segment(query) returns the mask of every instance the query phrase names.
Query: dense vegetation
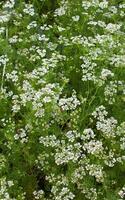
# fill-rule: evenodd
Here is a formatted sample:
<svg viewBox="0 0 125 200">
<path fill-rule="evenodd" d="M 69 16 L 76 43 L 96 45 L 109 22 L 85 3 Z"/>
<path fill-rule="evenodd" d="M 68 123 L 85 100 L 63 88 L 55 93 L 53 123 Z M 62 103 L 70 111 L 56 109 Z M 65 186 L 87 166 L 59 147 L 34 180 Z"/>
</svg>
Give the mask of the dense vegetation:
<svg viewBox="0 0 125 200">
<path fill-rule="evenodd" d="M 0 3 L 0 187 L 0 200 L 72 200 L 120 200 L 125 199 L 125 90 L 125 3 L 121 0 L 28 0 L 30 1 L 19 0 L 1 0 Z"/>
</svg>

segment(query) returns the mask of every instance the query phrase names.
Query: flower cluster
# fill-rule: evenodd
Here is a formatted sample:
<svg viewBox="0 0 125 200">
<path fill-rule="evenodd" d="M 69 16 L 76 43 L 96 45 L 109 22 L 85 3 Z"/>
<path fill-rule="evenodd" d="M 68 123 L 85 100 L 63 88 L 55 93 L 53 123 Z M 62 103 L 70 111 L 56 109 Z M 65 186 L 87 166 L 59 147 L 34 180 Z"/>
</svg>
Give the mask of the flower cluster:
<svg viewBox="0 0 125 200">
<path fill-rule="evenodd" d="M 59 105 L 62 109 L 63 110 L 67 110 L 65 111 L 70 110 L 74 110 L 79 104 L 80 106 L 80 102 L 77 98 L 75 94 L 73 94 L 72 97 L 64 98 L 60 98 L 59 101 Z"/>
<path fill-rule="evenodd" d="M 125 180 L 120 177 L 124 177 L 125 165 L 125 67 L 125 57 L 124 53 L 125 45 L 125 28 L 124 24 L 125 12 L 125 5 L 123 0 L 119 1 L 113 0 L 79 0 L 75 1 L 67 0 L 58 0 L 50 1 L 40 0 L 29 1 L 1 0 L 0 3 L 0 187 L 0 200 L 32 200 L 36 199 L 43 200 L 97 200 L 101 199 L 108 200 L 120 200 L 125 198 Z"/>
</svg>

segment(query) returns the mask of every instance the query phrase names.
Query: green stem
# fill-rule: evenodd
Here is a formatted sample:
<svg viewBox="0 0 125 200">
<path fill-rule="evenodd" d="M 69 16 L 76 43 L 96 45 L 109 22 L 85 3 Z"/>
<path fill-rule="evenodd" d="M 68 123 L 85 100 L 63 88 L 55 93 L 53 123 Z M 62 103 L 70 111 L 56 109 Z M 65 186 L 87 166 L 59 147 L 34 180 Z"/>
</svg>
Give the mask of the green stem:
<svg viewBox="0 0 125 200">
<path fill-rule="evenodd" d="M 6 63 L 3 68 L 2 78 L 1 85 L 1 92 L 3 92 L 4 81 L 4 77 L 6 72 Z M 6 27 L 6 41 L 8 41 L 8 27 Z"/>
</svg>

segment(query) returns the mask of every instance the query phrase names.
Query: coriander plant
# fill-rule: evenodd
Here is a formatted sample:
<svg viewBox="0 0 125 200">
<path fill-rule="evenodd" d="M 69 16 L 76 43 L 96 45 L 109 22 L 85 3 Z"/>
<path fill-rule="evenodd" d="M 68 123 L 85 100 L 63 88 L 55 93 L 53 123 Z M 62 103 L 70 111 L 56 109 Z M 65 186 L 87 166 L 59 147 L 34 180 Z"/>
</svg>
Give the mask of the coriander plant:
<svg viewBox="0 0 125 200">
<path fill-rule="evenodd" d="M 125 199 L 125 181 L 124 177 L 125 171 L 125 25 L 124 21 L 125 17 L 125 4 L 124 0 L 29 0 L 1 0 L 0 3 L 0 200 L 101 200 L 120 200 Z"/>
</svg>

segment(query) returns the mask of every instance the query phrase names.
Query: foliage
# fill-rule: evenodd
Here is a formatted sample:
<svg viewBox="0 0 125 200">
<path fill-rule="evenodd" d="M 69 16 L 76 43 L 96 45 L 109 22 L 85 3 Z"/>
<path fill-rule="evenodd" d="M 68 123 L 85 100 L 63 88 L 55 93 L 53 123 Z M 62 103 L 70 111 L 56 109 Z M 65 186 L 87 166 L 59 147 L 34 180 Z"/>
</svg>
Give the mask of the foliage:
<svg viewBox="0 0 125 200">
<path fill-rule="evenodd" d="M 0 186 L 0 200 L 32 200 L 36 199 L 45 200 L 101 200 L 118 200 L 125 199 L 125 182 L 124 178 L 125 168 L 125 67 L 124 69 L 125 61 L 125 26 L 124 22 L 125 12 L 125 5 L 123 1 L 107 0 L 53 0 L 33 0 L 29 1 L 19 0 L 0 1 L 0 103 Z"/>
</svg>

